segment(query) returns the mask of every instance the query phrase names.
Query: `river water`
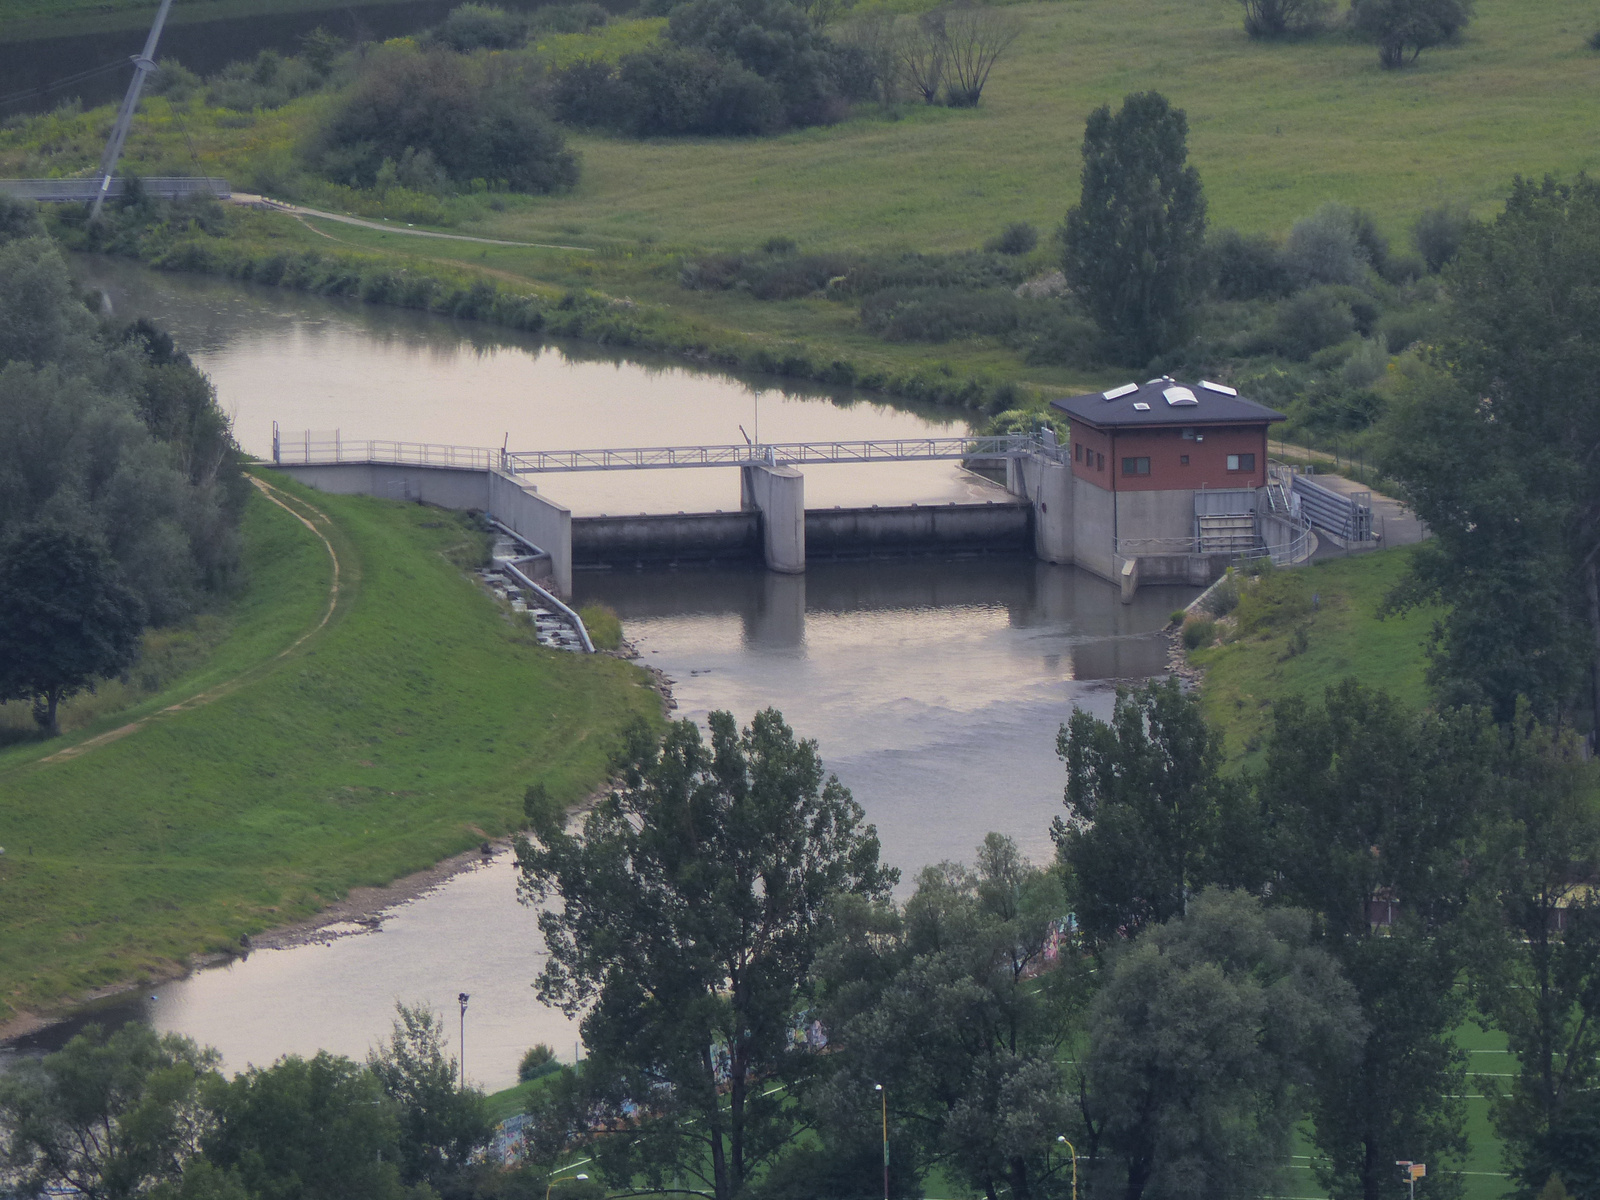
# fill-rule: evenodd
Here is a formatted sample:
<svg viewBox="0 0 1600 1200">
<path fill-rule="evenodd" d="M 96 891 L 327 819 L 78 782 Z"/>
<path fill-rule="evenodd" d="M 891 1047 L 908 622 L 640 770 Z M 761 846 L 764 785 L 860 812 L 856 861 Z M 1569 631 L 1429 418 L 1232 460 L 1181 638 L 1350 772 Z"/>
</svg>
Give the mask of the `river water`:
<svg viewBox="0 0 1600 1200">
<path fill-rule="evenodd" d="M 1111 586 L 1083 572 L 1013 556 L 815 564 L 797 578 L 733 568 L 578 573 L 577 599 L 612 604 L 645 661 L 669 675 L 683 717 L 726 708 L 745 721 L 760 707 L 777 706 L 856 795 L 908 889 L 922 865 L 966 858 L 990 829 L 1012 835 L 1033 859 L 1046 860 L 1063 782 L 1054 736 L 1074 705 L 1108 713 L 1115 682 L 1160 673 L 1166 660 L 1159 629 L 1193 589 L 1146 588 L 1126 607 Z M 150 315 L 168 326 L 213 379 L 247 450 L 264 451 L 274 418 L 289 427 L 341 428 L 343 435 L 535 448 L 737 441 L 760 403 L 761 437 L 770 440 L 965 433 L 961 419 L 656 362 L 610 358 L 462 323 L 310 299 L 275 290 L 156 274 L 123 264 L 83 261 L 83 276 L 120 316 Z M 105 1019 L 144 1019 L 217 1046 L 232 1069 L 322 1047 L 359 1057 L 387 1031 L 394 1001 L 427 1003 L 455 1018 L 457 993 L 470 993 L 465 1052 L 469 1077 L 489 1089 L 510 1085 L 521 1050 L 543 1040 L 572 1060 L 575 1026 L 538 1002 L 530 986 L 542 961 L 534 913 L 515 903 L 513 865 L 505 855 L 388 914 L 379 931 L 289 950 L 265 951 L 119 1002 Z M 737 478 L 713 469 L 550 477 L 541 489 L 582 512 L 678 511 L 738 506 Z M 805 469 L 808 505 L 928 502 L 993 496 L 990 485 L 945 463 Z M 70 1024 L 17 1048 L 36 1051 L 60 1043 Z"/>
</svg>

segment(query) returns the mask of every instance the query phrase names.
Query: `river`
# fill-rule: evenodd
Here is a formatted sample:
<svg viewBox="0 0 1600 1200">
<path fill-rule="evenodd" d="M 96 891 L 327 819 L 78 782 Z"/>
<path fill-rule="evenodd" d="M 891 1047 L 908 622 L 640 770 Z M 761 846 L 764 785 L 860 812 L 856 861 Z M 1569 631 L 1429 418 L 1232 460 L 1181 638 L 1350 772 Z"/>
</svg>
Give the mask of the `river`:
<svg viewBox="0 0 1600 1200">
<path fill-rule="evenodd" d="M 760 707 L 777 706 L 856 795 L 908 890 L 923 865 L 966 858 L 990 829 L 1010 834 L 1036 862 L 1050 857 L 1049 822 L 1059 812 L 1063 780 L 1054 737 L 1075 704 L 1107 714 L 1116 682 L 1162 672 L 1166 645 L 1158 631 L 1194 589 L 1143 587 L 1132 605 L 1121 605 L 1115 588 L 1085 573 L 1017 556 L 815 564 L 795 578 L 746 569 L 579 572 L 577 598 L 612 604 L 646 662 L 669 675 L 683 717 L 727 708 L 744 721 Z M 274 419 L 290 427 L 340 428 L 344 435 L 532 448 L 737 441 L 760 405 L 761 436 L 769 441 L 967 432 L 959 416 L 897 409 L 870 398 L 809 391 L 778 381 L 693 371 L 665 360 L 622 359 L 448 320 L 320 300 L 247 285 L 157 274 L 124 264 L 84 259 L 79 268 L 119 317 L 148 315 L 167 325 L 213 379 L 247 450 L 264 451 Z M 323 1047 L 358 1057 L 387 1032 L 395 999 L 430 1004 L 455 1019 L 457 993 L 470 993 L 465 1052 L 469 1078 L 492 1090 L 511 1084 L 522 1049 L 544 1040 L 570 1062 L 577 1037 L 572 1022 L 539 1004 L 530 986 L 541 964 L 535 914 L 517 904 L 508 855 L 389 913 L 380 929 L 290 950 L 268 950 L 115 1003 L 105 1019 L 144 1019 L 219 1047 L 229 1069 Z M 713 469 L 551 477 L 540 488 L 581 512 L 676 511 L 738 506 L 737 477 Z M 808 505 L 930 502 L 993 495 L 990 485 L 948 463 L 805 469 Z M 58 1045 L 70 1024 L 16 1047 L 22 1053 Z"/>
</svg>

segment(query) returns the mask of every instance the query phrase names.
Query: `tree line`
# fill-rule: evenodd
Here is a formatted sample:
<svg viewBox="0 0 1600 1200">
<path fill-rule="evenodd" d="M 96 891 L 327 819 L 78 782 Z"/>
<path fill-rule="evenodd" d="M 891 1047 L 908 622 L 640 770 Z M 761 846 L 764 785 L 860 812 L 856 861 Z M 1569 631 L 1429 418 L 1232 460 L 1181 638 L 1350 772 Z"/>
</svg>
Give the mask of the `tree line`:
<svg viewBox="0 0 1600 1200">
<path fill-rule="evenodd" d="M 45 235 L 32 205 L 0 195 L 0 699 L 30 700 L 39 725 L 54 734 L 61 701 L 134 664 L 145 625 L 173 625 L 223 597 L 239 582 L 239 522 L 248 489 L 237 447 L 211 384 L 167 334 L 145 321 L 124 325 L 97 316 L 99 297 L 79 297 L 57 246 Z"/>
</svg>

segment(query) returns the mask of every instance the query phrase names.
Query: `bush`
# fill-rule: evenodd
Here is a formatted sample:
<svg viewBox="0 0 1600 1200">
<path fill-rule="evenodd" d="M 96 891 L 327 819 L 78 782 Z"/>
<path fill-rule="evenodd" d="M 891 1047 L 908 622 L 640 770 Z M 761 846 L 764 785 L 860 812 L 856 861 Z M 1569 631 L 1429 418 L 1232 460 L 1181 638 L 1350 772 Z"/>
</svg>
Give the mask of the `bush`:
<svg viewBox="0 0 1600 1200">
<path fill-rule="evenodd" d="M 526 18 L 529 37 L 547 34 L 567 34 L 580 33 L 606 25 L 610 19 L 610 14 L 606 9 L 595 3 L 576 3 L 578 4 L 553 5 L 536 9 Z"/>
<path fill-rule="evenodd" d="M 1284 259 L 1297 284 L 1328 283 L 1354 285 L 1364 282 L 1368 268 L 1374 265 L 1369 247 L 1364 241 L 1365 226 L 1370 226 L 1370 217 L 1364 222 L 1356 210 L 1331 201 L 1294 224 L 1285 246 Z"/>
<path fill-rule="evenodd" d="M 1470 213 L 1464 204 L 1447 202 L 1426 210 L 1418 217 L 1411 229 L 1412 243 L 1422 258 L 1429 272 L 1437 273 L 1456 256 L 1471 221 Z"/>
<path fill-rule="evenodd" d="M 774 85 L 737 65 L 704 51 L 663 45 L 623 57 L 616 68 L 594 61 L 578 62 L 554 75 L 551 100 L 558 117 L 575 124 L 613 128 L 635 136 L 712 135 L 747 135 L 772 133 L 783 126 L 786 118 L 783 101 Z"/>
<path fill-rule="evenodd" d="M 1356 332 L 1356 324 L 1350 305 L 1341 298 L 1336 290 L 1328 288 L 1312 288 L 1294 295 L 1278 304 L 1271 324 L 1260 347 L 1297 361 L 1306 361 L 1318 350 L 1343 342 Z"/>
<path fill-rule="evenodd" d="M 1023 222 L 1009 224 L 1001 233 L 987 242 L 984 247 L 986 252 L 1014 256 L 1018 256 L 1030 253 L 1038 244 L 1038 231 L 1033 225 Z"/>
<path fill-rule="evenodd" d="M 798 247 L 794 239 L 781 235 L 770 237 L 763 245 L 763 252 L 770 255 L 781 256 L 794 254 Z"/>
<path fill-rule="evenodd" d="M 1019 303 L 1017 332 L 1010 338 L 1011 344 L 1022 351 L 1027 363 L 1088 367 L 1101 359 L 1103 336 L 1098 326 L 1072 303 L 1064 300 L 1024 300 Z"/>
<path fill-rule="evenodd" d="M 1193 650 L 1209 646 L 1216 638 L 1217 622 L 1213 619 L 1196 617 L 1186 622 L 1183 627 L 1183 641 L 1186 649 Z"/>
<path fill-rule="evenodd" d="M 1307 35 L 1321 30 L 1332 7 L 1331 0 L 1240 0 L 1245 10 L 1245 31 L 1253 38 L 1272 38 Z"/>
<path fill-rule="evenodd" d="M 278 108 L 301 96 L 316 90 L 322 85 L 322 77 L 306 62 L 297 58 L 283 59 L 275 50 L 262 50 L 253 62 L 234 62 L 210 78 L 207 99 L 211 105 L 243 112 Z M 175 78 L 174 83 L 181 87 L 185 81 Z"/>
<path fill-rule="evenodd" d="M 1588 48 L 1595 51 L 1600 51 L 1600 30 L 1596 30 L 1596 32 L 1591 35 L 1587 41 Z"/>
<path fill-rule="evenodd" d="M 518 1076 L 520 1082 L 529 1082 L 560 1071 L 561 1066 L 552 1048 L 540 1042 L 526 1052 L 519 1065 Z"/>
<path fill-rule="evenodd" d="M 462 53 L 482 49 L 507 49 L 522 45 L 527 35 L 527 23 L 523 17 L 493 6 L 469 3 L 453 9 L 442 23 L 432 32 L 431 41 Z"/>
<path fill-rule="evenodd" d="M 1009 289 L 975 291 L 953 288 L 915 288 L 911 289 L 890 289 L 872 294 L 862 302 L 860 311 L 863 327 L 891 341 L 946 342 L 960 337 L 980 335 L 1004 336 L 1017 329 L 1019 301 Z"/>
<path fill-rule="evenodd" d="M 560 134 L 523 92 L 485 77 L 481 64 L 447 52 L 419 53 L 390 49 L 370 56 L 365 73 L 316 135 L 308 152 L 312 166 L 326 177 L 356 187 L 374 187 L 386 160 L 422 172 L 418 159 L 428 154 L 433 168 L 458 185 L 480 179 L 521 191 L 546 193 L 571 187 L 578 178 L 578 161 Z"/>
<path fill-rule="evenodd" d="M 1381 65 L 1389 70 L 1414 63 L 1421 51 L 1454 40 L 1470 20 L 1471 0 L 1353 0 L 1350 15 L 1352 28 L 1379 46 Z"/>
<path fill-rule="evenodd" d="M 1226 616 L 1237 608 L 1240 600 L 1240 588 L 1237 574 L 1231 568 L 1206 594 L 1203 606 L 1206 611 L 1217 617 Z"/>
<path fill-rule="evenodd" d="M 1214 291 L 1224 300 L 1245 301 L 1286 295 L 1293 289 L 1289 268 L 1275 241 L 1263 235 L 1245 235 L 1227 228 L 1208 241 L 1207 249 Z"/>
</svg>

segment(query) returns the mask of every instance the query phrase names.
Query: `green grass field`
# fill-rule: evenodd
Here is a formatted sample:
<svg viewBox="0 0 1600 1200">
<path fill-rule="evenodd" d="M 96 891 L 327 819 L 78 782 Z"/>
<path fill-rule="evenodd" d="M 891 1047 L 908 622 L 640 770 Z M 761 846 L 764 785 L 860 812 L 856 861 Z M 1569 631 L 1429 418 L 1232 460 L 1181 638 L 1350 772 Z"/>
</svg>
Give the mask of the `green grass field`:
<svg viewBox="0 0 1600 1200">
<path fill-rule="evenodd" d="M 150 702 L 56 741 L 13 746 L 0 755 L 0 910 L 7 915 L 0 947 L 0 1018 L 180 965 L 191 954 L 235 946 L 240 935 L 307 915 L 356 886 L 386 883 L 516 826 L 525 787 L 541 779 L 557 800 L 575 801 L 603 780 L 614 738 L 632 715 L 660 713 L 642 673 L 620 660 L 541 650 L 446 555 L 472 544 L 475 536 L 455 515 L 414 505 L 306 492 L 278 480 L 285 492 L 307 498 L 330 519 L 322 529 L 340 556 L 339 601 L 328 625 L 283 655 L 327 610 L 330 562 L 323 543 L 284 510 L 253 497 L 245 529 L 252 586 L 228 617 L 233 631 L 201 668 Z M 44 760 L 72 744 L 220 684 L 222 695 L 186 711 L 162 714 L 131 734 L 68 759 Z"/>
<path fill-rule="evenodd" d="M 1369 686 L 1386 690 L 1407 706 L 1421 709 L 1429 700 L 1425 679 L 1427 643 L 1436 615 L 1432 610 L 1416 610 L 1378 620 L 1376 610 L 1407 569 L 1409 550 L 1400 548 L 1346 558 L 1332 559 L 1303 567 L 1311 591 L 1319 597 L 1318 607 L 1307 619 L 1190 653 L 1190 661 L 1205 670 L 1201 704 L 1208 720 L 1224 731 L 1229 760 L 1243 764 L 1254 763 L 1271 729 L 1273 703 L 1290 695 L 1319 701 L 1327 687 L 1350 675 Z M 1294 626 L 1309 629 L 1305 652 L 1288 654 Z"/>
</svg>

